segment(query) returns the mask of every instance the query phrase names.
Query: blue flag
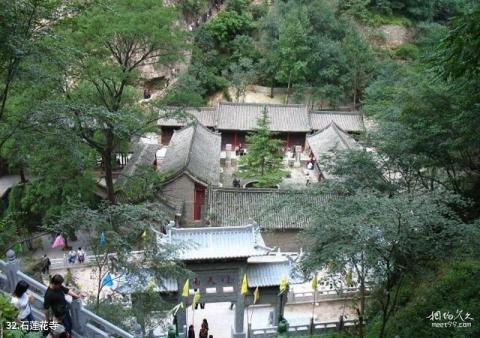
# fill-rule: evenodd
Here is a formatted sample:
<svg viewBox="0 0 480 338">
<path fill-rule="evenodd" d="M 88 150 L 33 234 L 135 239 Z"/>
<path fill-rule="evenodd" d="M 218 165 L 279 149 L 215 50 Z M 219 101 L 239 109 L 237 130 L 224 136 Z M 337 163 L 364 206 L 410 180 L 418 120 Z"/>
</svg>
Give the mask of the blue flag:
<svg viewBox="0 0 480 338">
<path fill-rule="evenodd" d="M 104 245 L 106 241 L 105 238 L 104 232 L 100 232 L 102 233 L 99 236 L 99 245 Z"/>
<path fill-rule="evenodd" d="M 113 285 L 113 281 L 111 276 L 110 273 L 107 273 L 102 280 L 102 287 L 112 287 Z"/>
</svg>

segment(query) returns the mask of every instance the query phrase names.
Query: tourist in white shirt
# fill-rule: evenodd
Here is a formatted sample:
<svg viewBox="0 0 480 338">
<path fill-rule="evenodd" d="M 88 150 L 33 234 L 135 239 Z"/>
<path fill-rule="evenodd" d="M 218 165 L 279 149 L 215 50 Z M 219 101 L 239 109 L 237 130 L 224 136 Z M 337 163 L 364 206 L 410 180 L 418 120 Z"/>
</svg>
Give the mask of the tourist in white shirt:
<svg viewBox="0 0 480 338">
<path fill-rule="evenodd" d="M 14 291 L 12 295 L 11 303 L 19 310 L 19 313 L 16 320 L 22 321 L 26 321 L 30 322 L 34 320 L 33 316 L 31 312 L 31 307 L 30 305 L 33 300 L 33 297 L 27 293 L 27 289 L 29 288 L 29 284 L 23 280 L 18 282 Z"/>
</svg>

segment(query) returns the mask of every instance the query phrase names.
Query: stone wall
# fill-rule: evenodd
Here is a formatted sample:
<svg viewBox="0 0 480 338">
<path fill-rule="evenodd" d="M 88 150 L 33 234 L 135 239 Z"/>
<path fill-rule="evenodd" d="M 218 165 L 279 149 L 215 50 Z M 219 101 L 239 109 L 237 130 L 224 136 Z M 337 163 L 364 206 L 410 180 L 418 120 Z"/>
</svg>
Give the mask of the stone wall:
<svg viewBox="0 0 480 338">
<path fill-rule="evenodd" d="M 179 206 L 183 205 L 182 216 L 182 221 L 186 223 L 193 223 L 194 190 L 194 181 L 186 175 L 184 174 L 165 186 L 162 191 L 162 196 L 172 205 Z"/>
</svg>

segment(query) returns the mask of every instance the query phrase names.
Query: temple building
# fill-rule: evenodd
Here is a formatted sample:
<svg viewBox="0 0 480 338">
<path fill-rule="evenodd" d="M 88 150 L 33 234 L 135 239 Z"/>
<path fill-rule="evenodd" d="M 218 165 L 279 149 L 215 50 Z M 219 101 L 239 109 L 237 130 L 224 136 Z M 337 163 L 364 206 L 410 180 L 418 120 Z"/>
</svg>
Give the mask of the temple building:
<svg viewBox="0 0 480 338">
<path fill-rule="evenodd" d="M 184 109 L 171 107 L 163 109 L 160 113 L 158 124 L 161 131 L 161 141 L 162 145 L 168 145 L 175 129 L 178 129 L 194 121 L 198 121 L 209 129 L 220 132 L 222 149 L 225 150 L 227 144 L 231 144 L 233 151 L 241 146 L 246 147 L 245 136 L 256 127 L 256 122 L 262 112 L 266 107 L 269 121 L 269 129 L 284 141 L 284 147 L 285 151 L 299 145 L 304 149 L 307 134 L 324 129 L 330 122 L 334 121 L 344 130 L 350 133 L 357 133 L 365 130 L 362 113 L 354 112 L 342 112 L 330 111 L 310 112 L 306 105 L 294 104 L 275 104 L 241 103 L 219 102 L 216 108 L 190 108 Z"/>
<path fill-rule="evenodd" d="M 353 137 L 339 127 L 337 123 L 332 120 L 325 128 L 307 137 L 307 151 L 311 151 L 311 152 L 316 160 L 314 168 L 315 174 L 320 178 L 326 178 L 329 174 L 324 168 L 322 164 L 324 156 L 331 156 L 335 154 L 335 152 L 353 149 L 359 149 L 360 147 Z"/>
<path fill-rule="evenodd" d="M 295 268 L 298 255 L 284 254 L 266 246 L 258 225 L 218 227 L 186 228 L 179 228 L 173 227 L 172 223 L 165 228 L 167 233 L 157 233 L 157 240 L 160 245 L 165 244 L 180 248 L 173 253 L 174 257 L 182 262 L 192 275 L 189 279 L 189 297 L 182 297 L 182 291 L 187 279 L 180 279 L 156 280 L 148 275 L 148 269 L 142 276 L 144 280 L 140 281 L 138 275 L 122 277 L 115 288 L 117 292 L 132 295 L 139 292 L 143 292 L 146 284 L 154 286 L 153 291 L 161 293 L 165 301 L 170 302 L 173 306 L 181 302 L 187 305 L 177 311 L 177 326 L 180 333 L 185 333 L 187 321 L 186 314 L 187 307 L 191 305 L 193 300 L 193 295 L 197 292 L 201 295 L 200 303 L 228 302 L 235 305 L 234 314 L 234 321 L 231 331 L 231 338 L 247 338 L 247 329 L 245 321 L 245 311 L 246 307 L 253 304 L 254 296 L 254 291 L 258 286 L 260 297 L 256 304 L 263 304 L 273 306 L 273 311 L 271 317 L 275 325 L 283 312 L 287 298 L 288 290 L 283 294 L 279 294 L 280 281 L 284 278 L 290 284 L 303 283 L 306 279 L 297 273 Z M 242 295 L 240 291 L 244 276 L 247 276 L 248 295 Z M 135 307 L 134 297 L 132 297 L 132 306 Z"/>
<path fill-rule="evenodd" d="M 184 221 L 190 222 L 201 221 L 205 216 L 205 205 L 207 188 L 211 186 L 218 186 L 220 181 L 220 145 L 221 139 L 219 134 L 211 131 L 199 123 L 174 131 L 164 158 L 159 165 L 159 171 L 168 178 L 163 185 L 161 193 L 167 204 L 175 208 Z"/>
</svg>

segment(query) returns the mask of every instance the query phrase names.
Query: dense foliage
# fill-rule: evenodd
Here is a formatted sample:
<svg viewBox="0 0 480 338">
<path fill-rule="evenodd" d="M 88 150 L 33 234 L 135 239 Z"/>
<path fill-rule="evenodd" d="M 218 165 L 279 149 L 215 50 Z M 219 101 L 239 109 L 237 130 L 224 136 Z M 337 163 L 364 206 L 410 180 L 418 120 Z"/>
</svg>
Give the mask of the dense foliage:
<svg viewBox="0 0 480 338">
<path fill-rule="evenodd" d="M 98 289 L 91 306 L 113 319 L 111 300 L 101 301 L 101 279 L 107 271 L 138 274 L 143 264 L 150 266 L 159 284 L 164 276 L 183 275 L 187 272 L 170 257 L 173 248 L 158 246 L 152 229 L 169 219 L 169 211 L 154 203 L 162 177 L 146 167 L 129 184 L 118 188 L 113 181 L 117 152 L 127 153 L 133 137 L 155 129 L 155 106 L 141 101 L 141 67 L 145 64 L 168 67 L 185 56 L 188 68 L 161 100 L 163 105 L 200 106 L 221 92 L 229 100 L 244 101 L 249 84 L 269 86 L 287 88 L 286 102 L 303 102 L 313 109 L 336 108 L 348 104 L 363 111 L 371 128 L 357 138 L 365 150 L 348 151 L 318 159 L 334 179 L 308 190 L 306 201 L 297 195 L 298 210 L 315 225 L 303 233 L 307 250 L 303 261 L 306 272 L 328 267 L 336 285 L 361 287 L 354 306 L 358 315 L 368 322 L 338 336 L 369 337 L 479 337 L 478 325 L 434 331 L 427 317 L 432 311 L 467 311 L 477 320 L 479 309 L 478 284 L 480 176 L 480 120 L 479 103 L 480 5 L 470 0 L 288 0 L 253 4 L 247 0 L 226 0 L 225 8 L 201 24 L 198 17 L 208 11 L 208 0 L 173 1 L 177 6 L 164 6 L 160 0 L 72 1 L 36 0 L 0 1 L 0 173 L 18 174 L 22 181 L 3 197 L 0 224 L 0 251 L 15 247 L 40 231 L 58 232 L 73 240 L 77 231 L 88 233 L 92 239 L 91 247 L 98 256 Z M 278 184 L 283 177 L 281 143 L 269 131 L 266 111 L 247 140 L 249 152 L 239 161 L 242 175 L 268 187 Z M 391 48 L 377 26 L 387 23 L 407 27 L 407 42 Z M 163 309 L 153 294 L 137 300 L 147 311 Z M 104 179 L 108 202 L 101 204 L 95 196 L 99 177 Z M 143 248 L 150 258 L 132 264 L 128 253 Z M 320 207 L 312 198 L 312 194 L 329 195 Z M 1 297 L 2 313 L 13 313 Z M 114 250 L 119 256 L 115 263 L 106 259 Z M 182 27 L 193 27 L 189 36 Z M 97 240 L 103 232 L 106 244 Z M 126 310 L 122 319 L 134 315 Z"/>
<path fill-rule="evenodd" d="M 366 329 L 360 326 L 349 334 L 355 337 L 388 337 L 397 335 L 412 337 L 436 337 L 440 335 L 447 337 L 474 337 L 478 335 L 478 327 L 455 327 L 442 331 L 432 328 L 432 322 L 427 318 L 432 312 L 473 313 L 479 306 L 471 297 L 479 290 L 473 282 L 475 276 L 475 264 L 480 236 L 478 218 L 478 180 L 479 140 L 477 60 L 472 57 L 478 49 L 478 29 L 479 7 L 451 21 L 448 32 L 443 27 L 434 24 L 419 26 L 415 43 L 416 51 L 401 61 L 385 60 L 377 78 L 365 90 L 363 111 L 375 121 L 375 126 L 361 138 L 362 145 L 374 151 L 348 151 L 321 159 L 336 180 L 324 184 L 321 190 L 341 196 L 330 200 L 319 210 L 308 208 L 304 211 L 315 220 L 315 226 L 303 234 L 310 247 L 304 262 L 306 268 L 328 267 L 339 285 L 346 285 L 349 274 L 353 274 L 355 283 L 372 287 L 371 299 L 365 300 L 361 294 L 355 305 L 359 316 L 368 315 L 369 323 Z"/>
</svg>

